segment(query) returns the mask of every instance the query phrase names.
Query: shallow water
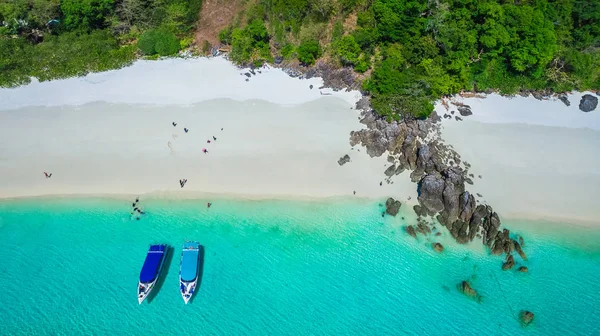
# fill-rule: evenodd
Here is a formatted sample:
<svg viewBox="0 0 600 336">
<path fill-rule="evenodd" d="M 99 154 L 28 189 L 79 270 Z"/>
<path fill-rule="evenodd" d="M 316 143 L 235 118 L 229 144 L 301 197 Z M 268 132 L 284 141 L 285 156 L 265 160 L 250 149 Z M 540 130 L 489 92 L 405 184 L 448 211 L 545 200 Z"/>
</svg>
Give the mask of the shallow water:
<svg viewBox="0 0 600 336">
<path fill-rule="evenodd" d="M 141 200 L 147 215 L 139 221 L 130 219 L 130 203 L 121 200 L 82 198 L 12 200 L 0 202 L 0 289 L 0 335 L 111 334 L 136 335 L 148 332 L 164 335 L 225 335 L 354 334 L 377 335 L 420 334 L 498 335 L 502 334 L 579 335 L 600 333 L 600 316 L 596 307 L 600 299 L 600 246 L 593 244 L 600 236 L 600 231 L 589 230 L 579 237 L 574 233 L 565 239 L 560 234 L 543 234 L 543 223 L 536 223 L 535 230 L 523 230 L 529 262 L 516 261 L 529 267 L 530 272 L 500 271 L 502 260 L 487 255 L 477 244 L 471 247 L 457 246 L 442 236 L 447 251 L 440 255 L 433 252 L 427 239 L 414 240 L 403 232 L 401 218 L 382 218 L 380 205 L 372 201 L 356 199 L 314 202 L 213 200 L 213 207 L 205 209 L 206 200 Z M 173 259 L 162 286 L 152 301 L 139 306 L 136 297 L 137 280 L 148 244 L 161 242 L 174 245 Z M 202 284 L 192 303 L 185 306 L 178 291 L 178 269 L 181 246 L 185 240 L 198 240 L 206 249 Z M 466 278 L 483 297 L 480 304 L 457 292 L 456 285 Z M 535 323 L 523 329 L 515 317 L 522 308 L 536 313 Z M 513 224 L 526 229 L 528 224 L 520 222 Z"/>
</svg>

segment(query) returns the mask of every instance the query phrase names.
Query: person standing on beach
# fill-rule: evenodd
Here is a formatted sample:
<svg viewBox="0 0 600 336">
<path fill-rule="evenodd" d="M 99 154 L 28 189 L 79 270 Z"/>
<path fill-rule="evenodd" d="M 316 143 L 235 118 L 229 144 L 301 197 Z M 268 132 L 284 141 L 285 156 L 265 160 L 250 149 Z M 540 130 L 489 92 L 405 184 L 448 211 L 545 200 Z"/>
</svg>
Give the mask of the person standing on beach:
<svg viewBox="0 0 600 336">
<path fill-rule="evenodd" d="M 53 173 L 50 173 L 44 172 L 46 178 L 51 178 L 52 174 Z"/>
</svg>

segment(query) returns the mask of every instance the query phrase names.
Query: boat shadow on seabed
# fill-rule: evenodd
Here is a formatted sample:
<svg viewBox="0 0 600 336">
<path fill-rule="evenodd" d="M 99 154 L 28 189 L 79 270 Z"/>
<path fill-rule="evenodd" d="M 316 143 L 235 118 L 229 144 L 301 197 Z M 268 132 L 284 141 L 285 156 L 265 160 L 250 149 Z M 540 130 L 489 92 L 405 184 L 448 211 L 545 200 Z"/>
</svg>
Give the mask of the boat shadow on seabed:
<svg viewBox="0 0 600 336">
<path fill-rule="evenodd" d="M 200 245 L 199 248 L 199 254 L 198 275 L 198 279 L 196 289 L 193 296 L 190 299 L 190 304 L 191 302 L 192 304 L 195 299 L 196 295 L 201 288 L 203 273 L 205 251 L 204 245 Z"/>
<path fill-rule="evenodd" d="M 168 249 L 162 269 L 162 272 L 152 291 L 148 295 L 147 300 L 148 304 L 152 303 L 152 302 L 155 297 L 160 291 L 164 282 L 167 277 L 170 270 L 170 266 L 173 258 L 173 253 L 174 249 L 171 245 Z"/>
</svg>

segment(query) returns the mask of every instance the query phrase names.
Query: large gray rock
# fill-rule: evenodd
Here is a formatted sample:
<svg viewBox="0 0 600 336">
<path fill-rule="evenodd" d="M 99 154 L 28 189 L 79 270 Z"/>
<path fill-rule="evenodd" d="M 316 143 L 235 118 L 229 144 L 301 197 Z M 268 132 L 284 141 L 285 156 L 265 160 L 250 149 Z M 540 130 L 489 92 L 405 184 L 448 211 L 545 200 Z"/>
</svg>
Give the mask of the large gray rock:
<svg viewBox="0 0 600 336">
<path fill-rule="evenodd" d="M 418 185 L 418 200 L 422 206 L 426 209 L 428 213 L 434 214 L 444 210 L 443 193 L 445 185 L 444 179 L 440 175 L 436 174 L 432 174 L 426 176 L 421 179 Z"/>
<path fill-rule="evenodd" d="M 464 117 L 472 115 L 472 112 L 470 106 L 466 105 L 462 106 L 460 106 L 459 105 L 458 110 L 460 114 L 460 115 Z"/>
<path fill-rule="evenodd" d="M 397 215 L 402 204 L 401 202 L 392 198 L 388 198 L 386 202 L 386 213 L 390 215 L 395 216 Z"/>
<path fill-rule="evenodd" d="M 338 160 L 338 164 L 341 166 L 351 161 L 349 154 L 348 156 L 347 154 L 345 155 Z"/>
<path fill-rule="evenodd" d="M 590 112 L 596 109 L 596 108 L 598 104 L 598 98 L 592 95 L 588 94 L 586 94 L 581 98 L 579 106 L 579 109 L 584 112 Z"/>
</svg>

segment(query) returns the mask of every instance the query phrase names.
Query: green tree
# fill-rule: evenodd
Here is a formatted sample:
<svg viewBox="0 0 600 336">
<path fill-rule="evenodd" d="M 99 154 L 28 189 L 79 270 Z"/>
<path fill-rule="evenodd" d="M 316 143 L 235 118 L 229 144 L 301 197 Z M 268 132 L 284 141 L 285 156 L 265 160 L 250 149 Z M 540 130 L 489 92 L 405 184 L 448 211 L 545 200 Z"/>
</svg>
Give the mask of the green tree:
<svg viewBox="0 0 600 336">
<path fill-rule="evenodd" d="M 152 55 L 167 56 L 176 54 L 179 51 L 180 45 L 179 41 L 173 33 L 163 29 L 152 29 L 143 33 L 140 37 L 138 43 L 138 47 L 144 55 L 150 56 Z"/>
<path fill-rule="evenodd" d="M 115 0 L 62 0 L 60 7 L 64 17 L 64 23 L 68 30 L 80 29 L 87 29 L 87 30 L 104 28 L 107 24 L 107 18 L 114 12 Z"/>
<path fill-rule="evenodd" d="M 305 65 L 310 65 L 314 64 L 316 59 L 320 57 L 321 53 L 321 48 L 319 42 L 316 40 L 308 40 L 300 43 L 297 49 L 298 58 L 301 63 Z"/>
<path fill-rule="evenodd" d="M 352 35 L 343 36 L 336 44 L 335 50 L 341 63 L 345 65 L 353 65 L 357 64 L 361 51 L 360 47 Z"/>
</svg>

